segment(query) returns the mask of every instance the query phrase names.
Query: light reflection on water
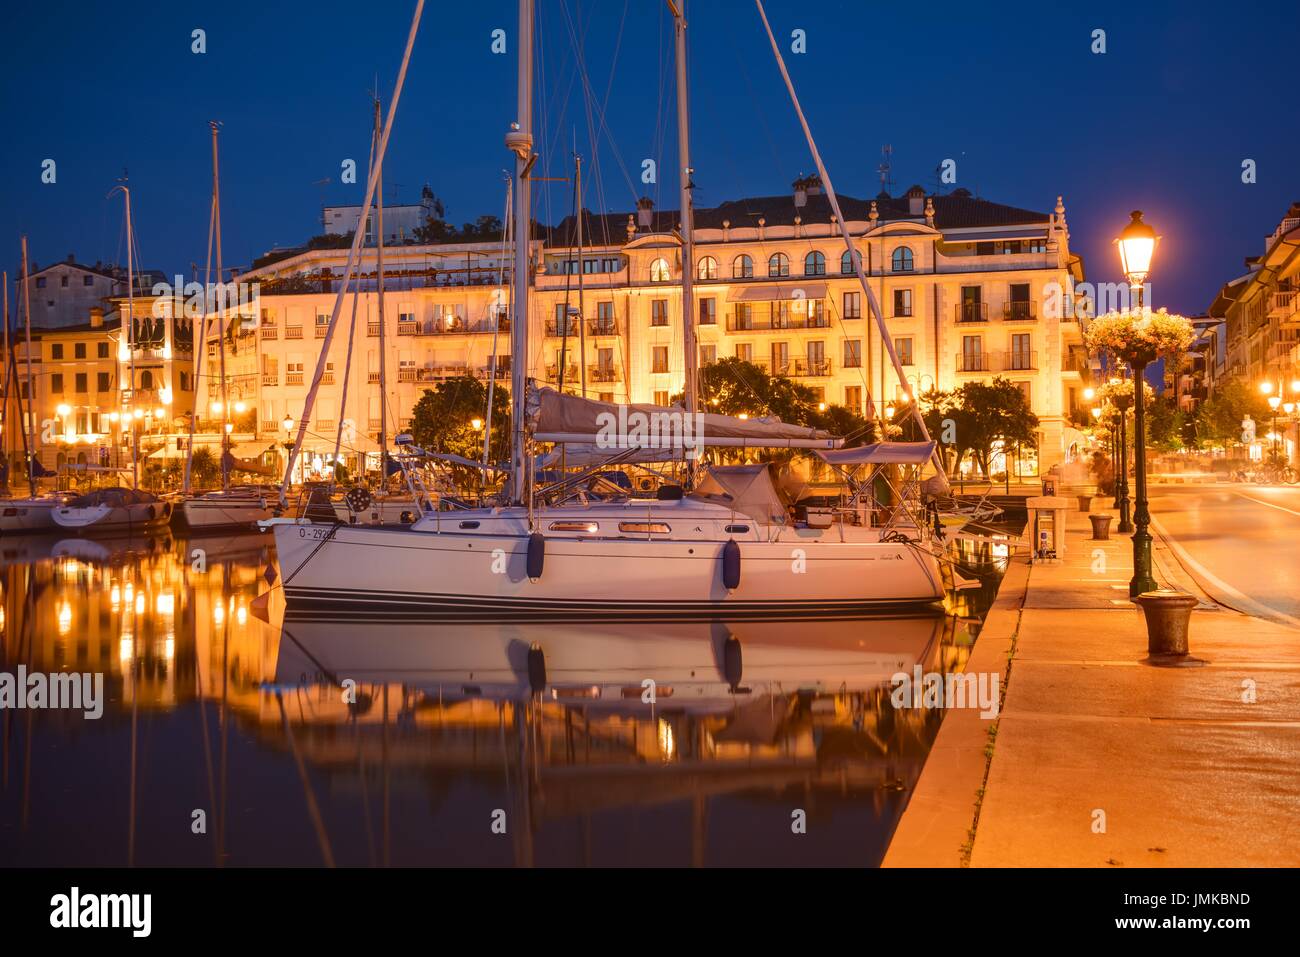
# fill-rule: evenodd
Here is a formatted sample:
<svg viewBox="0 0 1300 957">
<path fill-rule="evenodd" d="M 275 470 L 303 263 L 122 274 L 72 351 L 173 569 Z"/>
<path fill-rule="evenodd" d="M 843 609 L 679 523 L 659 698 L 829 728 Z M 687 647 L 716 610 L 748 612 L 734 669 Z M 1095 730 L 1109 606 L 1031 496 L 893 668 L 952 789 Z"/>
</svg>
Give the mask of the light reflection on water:
<svg viewBox="0 0 1300 957">
<path fill-rule="evenodd" d="M 247 534 L 186 540 L 169 536 L 124 541 L 9 539 L 1 544 L 3 670 L 104 672 L 107 702 L 102 720 L 86 721 L 79 712 L 1 710 L 0 863 L 27 865 L 315 865 L 612 865 L 878 864 L 937 731 L 942 712 L 893 709 L 884 688 L 896 670 L 961 670 L 1001 570 L 986 553 L 970 552 L 986 585 L 950 598 L 949 614 L 848 620 L 542 624 L 443 623 L 406 620 L 332 620 L 286 612 L 262 575 L 273 557 L 269 536 Z M 533 645 L 543 654 L 546 688 L 534 696 L 538 662 Z M 792 833 L 793 811 L 806 812 L 806 834 Z M 204 812 L 207 833 L 193 833 L 194 811 Z"/>
</svg>

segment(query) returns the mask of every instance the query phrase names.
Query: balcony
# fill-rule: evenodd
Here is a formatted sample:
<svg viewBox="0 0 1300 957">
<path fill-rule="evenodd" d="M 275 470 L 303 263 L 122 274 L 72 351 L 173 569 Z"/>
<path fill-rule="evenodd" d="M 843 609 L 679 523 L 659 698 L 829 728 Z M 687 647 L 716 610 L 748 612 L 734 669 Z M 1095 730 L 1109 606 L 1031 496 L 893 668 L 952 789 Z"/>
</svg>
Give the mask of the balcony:
<svg viewBox="0 0 1300 957">
<path fill-rule="evenodd" d="M 367 327 L 367 335 L 370 337 L 378 337 L 380 330 L 380 323 L 376 321 L 377 322 L 368 322 Z"/>
<path fill-rule="evenodd" d="M 982 353 L 962 353 L 956 355 L 956 373 L 986 373 L 992 371 L 991 355 Z"/>
<path fill-rule="evenodd" d="M 599 318 L 588 320 L 587 331 L 589 336 L 614 336 L 618 335 L 618 330 L 616 321 L 612 318 L 602 319 Z"/>
<path fill-rule="evenodd" d="M 367 372 L 367 384 L 377 384 L 380 380 L 380 374 L 377 372 Z"/>
<path fill-rule="evenodd" d="M 321 339 L 325 338 L 329 327 L 328 323 L 324 324 L 317 323 L 315 326 L 315 330 L 314 337 L 317 339 Z"/>
<path fill-rule="evenodd" d="M 1297 307 L 1296 290 L 1276 290 L 1271 295 L 1269 316 L 1286 317 L 1295 312 Z"/>
<path fill-rule="evenodd" d="M 608 383 L 616 381 L 617 377 L 616 370 L 611 366 L 596 365 L 588 368 L 588 381 L 595 383 Z"/>
<path fill-rule="evenodd" d="M 400 336 L 413 336 L 420 333 L 420 322 L 416 320 L 403 320 L 398 322 L 397 334 Z"/>
<path fill-rule="evenodd" d="M 285 331 L 285 340 L 299 340 L 303 339 L 303 330 L 301 326 L 286 326 Z"/>
<path fill-rule="evenodd" d="M 321 384 L 326 385 L 330 385 L 334 384 L 335 379 L 333 371 L 326 371 L 321 378 Z"/>
<path fill-rule="evenodd" d="M 558 322 L 555 320 L 547 320 L 545 326 L 545 336 L 559 338 L 564 337 L 577 338 L 580 334 L 580 326 L 577 319 L 573 318 L 566 323 Z"/>
<path fill-rule="evenodd" d="M 429 323 L 427 327 L 416 333 L 410 334 L 445 335 L 461 335 L 490 334 L 496 331 L 509 332 L 509 318 L 503 315 L 494 322 L 490 316 L 476 322 L 470 323 L 459 317 L 444 317 L 441 321 Z"/>
<path fill-rule="evenodd" d="M 1090 362 L 1086 350 L 1079 348 L 1071 348 L 1062 360 L 1062 371 L 1077 373 L 1082 375 L 1090 372 Z"/>
<path fill-rule="evenodd" d="M 277 373 L 263 373 L 261 377 L 261 382 L 264 387 L 269 386 L 278 386 L 279 377 Z"/>
<path fill-rule="evenodd" d="M 286 374 L 286 385 L 291 386 L 299 385 L 299 386 L 304 384 L 304 373 L 300 372 L 291 372 Z"/>
<path fill-rule="evenodd" d="M 961 323 L 988 322 L 988 310 L 987 303 L 966 301 L 954 304 L 954 317 L 956 322 Z"/>
<path fill-rule="evenodd" d="M 412 367 L 398 369 L 398 382 L 416 382 L 416 369 Z"/>
<path fill-rule="evenodd" d="M 1012 350 L 1001 355 L 1001 371 L 1037 371 L 1038 367 L 1036 350 Z"/>
<path fill-rule="evenodd" d="M 276 326 L 270 325 L 262 325 L 260 333 L 260 338 L 264 340 L 274 340 L 278 338 L 278 330 Z"/>
<path fill-rule="evenodd" d="M 580 373 L 578 365 L 568 365 L 564 371 L 564 382 L 575 382 L 579 380 Z M 548 365 L 546 368 L 546 377 L 548 381 L 559 381 L 559 375 L 560 367 L 556 365 Z"/>
<path fill-rule="evenodd" d="M 787 364 L 787 368 L 782 374 L 792 377 L 823 377 L 832 375 L 832 364 L 830 359 L 820 358 L 822 359 L 796 359 Z"/>
<path fill-rule="evenodd" d="M 1033 321 L 1037 319 L 1034 302 L 1029 301 L 1009 301 L 1004 304 L 1003 311 L 1003 320 L 1008 321 Z"/>
<path fill-rule="evenodd" d="M 760 332 L 808 329 L 829 329 L 829 319 L 824 312 L 811 315 L 766 316 L 756 317 L 751 314 L 747 316 L 729 312 L 726 317 L 726 327 L 728 332 L 742 332 L 753 331 Z"/>
</svg>

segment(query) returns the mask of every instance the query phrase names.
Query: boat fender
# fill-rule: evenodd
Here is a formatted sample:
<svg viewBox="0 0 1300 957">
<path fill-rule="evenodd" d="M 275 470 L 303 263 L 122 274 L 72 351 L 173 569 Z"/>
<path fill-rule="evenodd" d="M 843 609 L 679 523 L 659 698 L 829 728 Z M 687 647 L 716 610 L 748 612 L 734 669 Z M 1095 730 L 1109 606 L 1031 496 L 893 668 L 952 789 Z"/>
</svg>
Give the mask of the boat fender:
<svg viewBox="0 0 1300 957">
<path fill-rule="evenodd" d="M 722 578 L 724 586 L 729 590 L 734 590 L 739 586 L 741 577 L 741 554 L 739 544 L 733 538 L 725 543 L 722 552 Z"/>
<path fill-rule="evenodd" d="M 543 534 L 534 532 L 529 537 L 527 546 L 526 565 L 527 577 L 534 582 L 540 579 L 543 573 L 545 554 L 545 539 Z"/>
<path fill-rule="evenodd" d="M 739 686 L 743 676 L 743 661 L 741 644 L 738 638 L 733 635 L 729 635 L 724 642 L 723 653 L 723 675 L 731 690 L 735 691 Z"/>
<path fill-rule="evenodd" d="M 547 684 L 546 663 L 544 651 L 538 643 L 533 642 L 528 651 L 527 660 L 529 687 L 533 694 L 541 694 L 545 689 Z"/>
</svg>

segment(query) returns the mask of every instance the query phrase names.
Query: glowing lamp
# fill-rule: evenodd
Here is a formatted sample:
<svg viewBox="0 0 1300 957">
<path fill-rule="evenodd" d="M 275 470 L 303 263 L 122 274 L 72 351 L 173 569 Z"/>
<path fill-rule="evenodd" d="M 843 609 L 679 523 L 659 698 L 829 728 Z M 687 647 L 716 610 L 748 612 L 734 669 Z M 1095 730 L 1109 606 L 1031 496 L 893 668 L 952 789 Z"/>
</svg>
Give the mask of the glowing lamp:
<svg viewBox="0 0 1300 957">
<path fill-rule="evenodd" d="M 1116 241 L 1119 251 L 1122 269 L 1131 285 L 1141 285 L 1149 273 L 1156 243 L 1158 238 L 1153 228 L 1142 221 L 1142 211 L 1136 210 L 1131 213 L 1131 222 L 1125 227 Z"/>
</svg>

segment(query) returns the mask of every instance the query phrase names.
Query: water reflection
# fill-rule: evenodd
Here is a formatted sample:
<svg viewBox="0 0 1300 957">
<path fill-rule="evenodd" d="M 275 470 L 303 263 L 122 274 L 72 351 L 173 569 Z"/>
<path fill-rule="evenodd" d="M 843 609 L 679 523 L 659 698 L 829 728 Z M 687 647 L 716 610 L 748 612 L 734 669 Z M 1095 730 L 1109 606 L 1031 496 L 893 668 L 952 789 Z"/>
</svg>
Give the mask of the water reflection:
<svg viewBox="0 0 1300 957">
<path fill-rule="evenodd" d="M 269 537 L 252 535 L 186 540 L 164 536 L 110 543 L 75 540 L 6 544 L 0 566 L 4 669 L 104 672 L 110 701 L 98 723 L 67 712 L 4 711 L 1 857 L 14 863 L 77 864 L 874 864 L 879 862 L 942 718 L 939 711 L 893 709 L 884 686 L 896 671 L 962 669 L 1000 569 L 987 551 L 964 555 L 986 584 L 951 598 L 951 614 L 820 621 L 522 624 L 340 619 L 286 614 L 262 575 L 273 558 Z M 806 812 L 807 834 L 792 832 L 793 811 Z M 196 810 L 207 826 L 194 834 Z"/>
</svg>

